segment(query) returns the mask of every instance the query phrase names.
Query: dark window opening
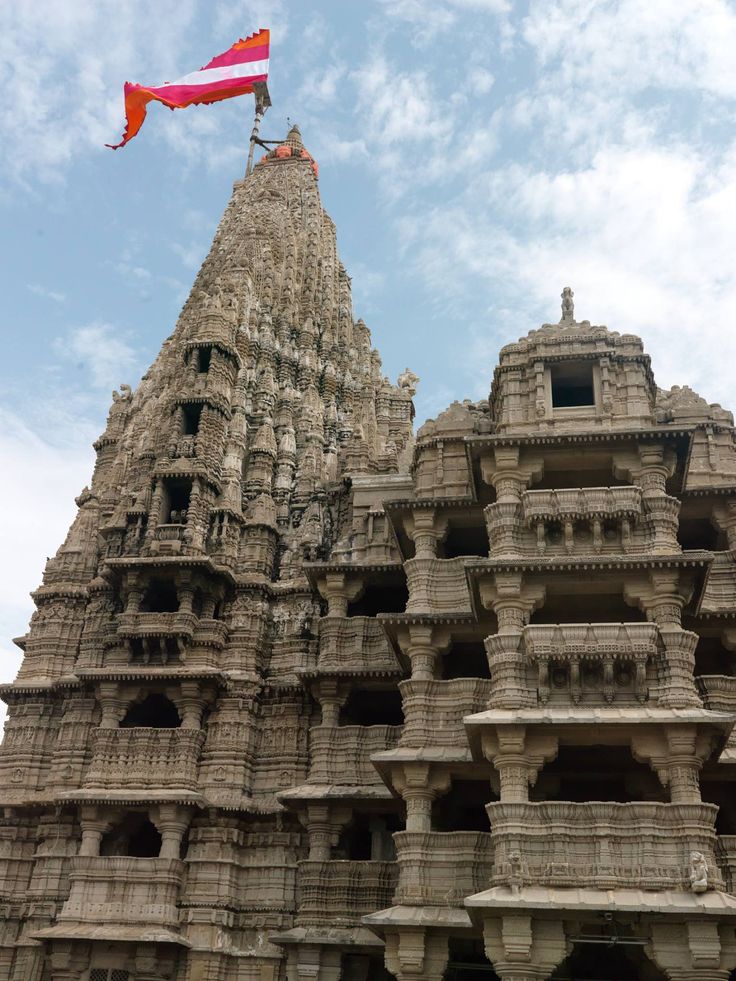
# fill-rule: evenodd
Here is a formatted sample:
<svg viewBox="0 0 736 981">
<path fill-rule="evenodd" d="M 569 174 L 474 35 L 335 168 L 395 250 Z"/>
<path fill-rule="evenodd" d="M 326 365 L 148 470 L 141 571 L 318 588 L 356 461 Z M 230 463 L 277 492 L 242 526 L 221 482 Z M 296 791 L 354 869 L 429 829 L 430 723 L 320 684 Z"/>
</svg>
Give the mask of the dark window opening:
<svg viewBox="0 0 736 981">
<path fill-rule="evenodd" d="M 601 932 L 601 939 L 607 938 L 605 942 L 594 943 L 576 943 L 572 953 L 551 975 L 551 981 L 666 981 L 666 977 L 646 956 L 641 945 L 618 943 L 612 944 L 607 939 L 614 932 L 610 928 L 605 934 Z M 619 927 L 616 932 L 621 936 L 631 938 L 632 927 Z"/>
<path fill-rule="evenodd" d="M 477 643 L 459 643 L 452 646 L 448 653 L 442 657 L 440 663 L 442 680 L 449 680 L 459 678 L 491 678 L 486 649 L 482 642 Z"/>
<path fill-rule="evenodd" d="M 134 663 L 151 664 L 165 664 L 180 661 L 180 651 L 175 637 L 148 637 L 144 638 L 134 638 L 130 640 L 131 650 L 131 659 Z"/>
<path fill-rule="evenodd" d="M 489 543 L 485 527 L 451 527 L 443 542 L 440 546 L 441 557 L 447 559 L 463 556 L 474 556 L 487 557 L 489 553 Z"/>
<path fill-rule="evenodd" d="M 535 624 L 563 623 L 646 622 L 646 614 L 640 610 L 626 604 L 621 593 L 611 594 L 572 592 L 565 594 L 549 594 L 543 606 L 532 613 L 530 623 Z"/>
<path fill-rule="evenodd" d="M 398 726 L 404 723 L 401 695 L 397 688 L 387 690 L 359 689 L 352 690 L 341 710 L 339 720 L 339 725 L 371 726 L 378 725 Z"/>
<path fill-rule="evenodd" d="M 734 792 L 734 786 L 732 782 L 710 779 L 706 775 L 701 781 L 701 795 L 704 803 L 716 804 L 719 808 L 715 821 L 715 830 L 718 835 L 736 835 L 736 796 Z"/>
<path fill-rule="evenodd" d="M 655 774 L 646 764 L 637 762 L 628 747 L 607 745 L 584 747 L 561 746 L 556 759 L 544 767 L 530 793 L 530 799 L 534 801 L 553 800 L 580 803 L 595 801 L 625 803 L 636 801 L 669 802 L 669 797 Z"/>
<path fill-rule="evenodd" d="M 192 485 L 191 481 L 172 479 L 165 481 L 166 497 L 164 511 L 165 523 L 176 524 L 186 524 L 190 501 Z"/>
<path fill-rule="evenodd" d="M 116 856 L 123 856 L 141 858 L 159 857 L 162 839 L 160 833 L 148 818 L 146 814 L 136 813 L 129 813 L 121 823 L 103 836 L 100 847 L 100 855 L 109 857 Z"/>
<path fill-rule="evenodd" d="M 735 675 L 736 652 L 730 651 L 723 645 L 720 636 L 700 636 L 695 651 L 695 675 L 720 675 L 731 676 Z"/>
<path fill-rule="evenodd" d="M 574 362 L 553 363 L 550 368 L 553 408 L 560 408 L 584 406 L 595 406 L 595 401 L 592 363 L 584 361 Z"/>
<path fill-rule="evenodd" d="M 208 372 L 211 364 L 212 350 L 211 346 L 205 346 L 196 348 L 196 365 L 198 373 L 203 374 Z"/>
<path fill-rule="evenodd" d="M 368 586 L 356 601 L 348 604 L 348 617 L 359 616 L 371 617 L 381 613 L 401 613 L 405 611 L 408 598 L 408 590 L 404 582 L 390 587 L 374 586 Z"/>
<path fill-rule="evenodd" d="M 141 602 L 140 607 L 140 612 L 163 613 L 178 612 L 179 602 L 175 585 L 172 580 L 152 579 L 148 585 Z"/>
<path fill-rule="evenodd" d="M 348 825 L 342 829 L 337 846 L 332 857 L 338 859 L 357 861 L 394 861 L 396 856 L 392 833 L 403 829 L 397 814 L 379 815 L 356 814 Z"/>
<path fill-rule="evenodd" d="M 500 981 L 485 953 L 483 941 L 479 940 L 456 937 L 451 937 L 449 943 L 449 957 L 447 970 L 443 976 L 443 981 Z"/>
<path fill-rule="evenodd" d="M 630 486 L 630 481 L 616 478 L 612 471 L 612 461 L 604 466 L 588 469 L 582 468 L 586 458 L 582 456 L 576 461 L 570 458 L 569 462 L 557 461 L 553 464 L 546 462 L 543 478 L 533 486 L 531 490 L 603 487 L 624 486 Z M 580 452 L 588 454 L 587 447 Z"/>
<path fill-rule="evenodd" d="M 134 728 L 138 727 L 155 728 L 180 728 L 181 720 L 177 708 L 165 695 L 158 693 L 152 693 L 140 702 L 136 703 L 129 708 L 124 718 L 120 724 L 120 728 Z"/>
<path fill-rule="evenodd" d="M 488 781 L 460 780 L 452 780 L 451 788 L 448 793 L 434 801 L 432 807 L 432 830 L 440 832 L 466 831 L 477 832 L 490 832 L 490 824 L 486 808 L 487 804 L 497 798 L 493 793 Z"/>
<path fill-rule="evenodd" d="M 383 958 L 379 956 L 372 956 L 361 954 L 342 954 L 340 976 L 341 981 L 394 981 L 394 976 L 388 973 L 384 965 Z"/>
<path fill-rule="evenodd" d="M 196 436 L 199 430 L 202 412 L 202 403 L 190 403 L 182 406 L 182 435 L 189 435 Z"/>
<path fill-rule="evenodd" d="M 726 535 L 715 527 L 708 518 L 697 519 L 691 518 L 689 519 L 681 519 L 679 523 L 677 538 L 683 550 L 725 551 L 727 547 Z"/>
</svg>

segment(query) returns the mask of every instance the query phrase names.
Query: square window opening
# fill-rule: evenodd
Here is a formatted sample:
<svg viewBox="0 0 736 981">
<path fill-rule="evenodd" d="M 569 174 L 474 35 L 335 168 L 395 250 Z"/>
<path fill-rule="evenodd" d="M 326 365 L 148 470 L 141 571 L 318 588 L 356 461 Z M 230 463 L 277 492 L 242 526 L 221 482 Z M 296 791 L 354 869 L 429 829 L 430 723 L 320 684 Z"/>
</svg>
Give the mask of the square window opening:
<svg viewBox="0 0 736 981">
<path fill-rule="evenodd" d="M 591 362 L 564 362 L 552 364 L 550 368 L 552 399 L 552 408 L 562 408 L 588 406 L 595 406 L 595 397 L 593 377 L 593 366 Z"/>
</svg>

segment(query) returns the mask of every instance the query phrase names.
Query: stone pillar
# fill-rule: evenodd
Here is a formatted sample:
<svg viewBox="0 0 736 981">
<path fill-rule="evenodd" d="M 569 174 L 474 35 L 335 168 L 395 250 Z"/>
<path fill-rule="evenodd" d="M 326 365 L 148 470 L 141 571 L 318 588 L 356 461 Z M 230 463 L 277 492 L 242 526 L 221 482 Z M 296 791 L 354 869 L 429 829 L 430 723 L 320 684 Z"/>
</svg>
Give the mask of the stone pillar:
<svg viewBox="0 0 736 981">
<path fill-rule="evenodd" d="M 449 773 L 425 763 L 405 763 L 391 775 L 393 785 L 400 793 L 406 804 L 406 832 L 431 832 L 431 806 L 434 799 L 448 791 L 451 783 Z"/>
<path fill-rule="evenodd" d="M 680 504 L 679 499 L 666 495 L 666 481 L 673 471 L 673 467 L 666 459 L 667 455 L 662 444 L 643 444 L 638 448 L 641 465 L 635 476 L 643 490 L 643 502 L 645 514 L 651 524 L 654 534 L 653 551 L 660 553 L 681 552 L 681 547 L 677 539 Z"/>
<path fill-rule="evenodd" d="M 481 734 L 481 744 L 484 757 L 491 762 L 498 773 L 500 800 L 504 803 L 524 803 L 529 801 L 529 786 L 533 785 L 544 763 L 553 760 L 558 753 L 557 737 L 522 725 L 496 725 L 483 730 Z"/>
<path fill-rule="evenodd" d="M 536 693 L 526 683 L 526 662 L 522 647 L 522 632 L 533 611 L 544 603 L 546 592 L 541 584 L 524 582 L 522 573 L 498 573 L 480 582 L 479 587 L 481 602 L 485 608 L 493 610 L 498 620 L 498 633 L 487 638 L 485 644 L 493 685 L 491 703 L 494 708 L 518 708 L 536 705 Z"/>
<path fill-rule="evenodd" d="M 409 659 L 411 664 L 411 680 L 431 681 L 436 677 L 439 659 L 440 655 L 450 646 L 450 635 L 448 630 L 436 626 L 412 624 L 400 632 L 399 641 L 402 649 Z"/>
<path fill-rule="evenodd" d="M 733 939 L 733 929 L 719 924 L 714 917 L 709 919 L 691 919 L 686 923 L 651 923 L 651 943 L 646 953 L 666 974 L 671 981 L 728 981 L 732 970 L 736 967 L 736 943 Z"/>
<path fill-rule="evenodd" d="M 156 826 L 162 837 L 162 843 L 159 857 L 163 859 L 179 859 L 182 840 L 189 823 L 190 816 L 187 809 L 175 804 L 163 804 L 158 806 L 158 813 L 155 819 Z"/>
<path fill-rule="evenodd" d="M 447 533 L 448 522 L 446 518 L 440 518 L 434 508 L 414 508 L 411 519 L 407 524 L 407 531 L 415 546 L 415 559 L 433 559 L 437 557 L 438 545 Z"/>
<path fill-rule="evenodd" d="M 449 958 L 448 937 L 446 933 L 419 927 L 400 927 L 387 933 L 385 937 L 385 963 L 388 970 L 396 977 L 397 981 L 437 981 L 442 978 Z"/>
<path fill-rule="evenodd" d="M 566 941 L 563 922 L 559 920 L 534 919 L 529 914 L 505 914 L 501 917 L 483 919 L 483 932 L 486 955 L 491 960 L 495 973 L 504 981 L 545 981 L 566 955 Z"/>
<path fill-rule="evenodd" d="M 359 580 L 349 581 L 347 576 L 343 573 L 327 573 L 324 579 L 320 580 L 318 587 L 321 594 L 326 600 L 328 604 L 327 616 L 346 618 L 348 614 L 348 602 L 357 598 L 364 586 L 363 582 Z"/>
<path fill-rule="evenodd" d="M 349 690 L 335 678 L 321 677 L 313 686 L 312 690 L 321 707 L 321 727 L 337 727 L 339 723 L 339 716 L 340 710 L 346 700 Z"/>
<path fill-rule="evenodd" d="M 179 700 L 179 704 L 181 711 L 181 729 L 200 729 L 202 716 L 203 704 L 202 694 L 199 684 L 195 682 L 183 682 L 181 685 L 181 694 Z"/>
<path fill-rule="evenodd" d="M 104 729 L 117 728 L 119 724 L 122 708 L 120 697 L 120 693 L 118 684 L 113 682 L 106 682 L 99 685 L 97 698 L 102 711 L 99 727 Z"/>
</svg>

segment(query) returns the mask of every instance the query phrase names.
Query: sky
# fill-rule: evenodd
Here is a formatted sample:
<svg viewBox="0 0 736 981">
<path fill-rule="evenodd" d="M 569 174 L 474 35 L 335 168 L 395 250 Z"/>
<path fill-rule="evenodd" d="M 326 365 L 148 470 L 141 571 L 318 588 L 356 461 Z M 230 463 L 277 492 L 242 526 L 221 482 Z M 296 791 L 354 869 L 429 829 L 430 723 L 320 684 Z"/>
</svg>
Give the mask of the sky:
<svg viewBox="0 0 736 981">
<path fill-rule="evenodd" d="M 158 84 L 196 69 L 259 26 L 272 29 L 270 88 L 273 104 L 261 127 L 264 138 L 282 138 L 296 121 L 319 166 L 322 200 L 337 224 L 340 254 L 353 280 L 354 312 L 368 323 L 391 380 L 407 365 L 419 375 L 418 423 L 456 399 L 486 397 L 500 346 L 559 316 L 559 293 L 566 284 L 575 289 L 576 317 L 642 336 L 660 386 L 688 383 L 707 399 L 732 407 L 736 296 L 736 3 L 720 0 L 203 0 L 21 0 L 0 5 L 0 276 L 3 354 L 0 365 L 0 682 L 14 678 L 20 658 L 10 639 L 25 632 L 46 556 L 55 553 L 75 512 L 74 499 L 92 475 L 92 442 L 103 428 L 112 389 L 124 381 L 134 386 L 172 328 L 237 178 L 243 174 L 253 113 L 252 97 L 174 112 L 153 104 L 140 135 L 123 150 L 105 149 L 123 133 L 123 81 Z"/>
</svg>

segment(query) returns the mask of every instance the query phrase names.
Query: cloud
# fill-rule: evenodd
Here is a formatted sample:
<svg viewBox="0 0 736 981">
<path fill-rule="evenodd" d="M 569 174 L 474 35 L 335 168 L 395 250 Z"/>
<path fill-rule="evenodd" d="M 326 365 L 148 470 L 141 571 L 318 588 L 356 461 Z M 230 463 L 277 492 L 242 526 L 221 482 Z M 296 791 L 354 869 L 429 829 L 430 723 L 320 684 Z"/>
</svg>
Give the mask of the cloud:
<svg viewBox="0 0 736 981">
<path fill-rule="evenodd" d="M 387 18 L 404 22 L 412 27 L 412 41 L 420 46 L 430 43 L 438 34 L 451 28 L 456 24 L 460 15 L 470 13 L 489 15 L 501 15 L 507 13 L 510 8 L 509 0 L 378 0 L 384 14 Z"/>
<path fill-rule="evenodd" d="M 65 302 L 67 298 L 64 293 L 48 289 L 41 284 L 35 283 L 30 283 L 25 285 L 29 291 L 41 297 L 49 299 L 58 304 L 61 304 Z"/>
<path fill-rule="evenodd" d="M 136 368 L 137 352 L 121 335 L 119 330 L 109 323 L 97 322 L 75 328 L 65 338 L 57 338 L 54 343 L 54 350 L 65 360 L 75 362 L 77 366 L 85 371 L 91 385 L 97 388 L 111 388 L 120 382 L 121 378 Z"/>
<path fill-rule="evenodd" d="M 74 497 L 90 479 L 93 463 L 92 450 L 82 442 L 62 448 L 55 448 L 41 438 L 16 414 L 0 407 L 0 456 L 6 471 L 14 477 L 0 482 L 0 513 L 7 515 L 25 515 L 25 520 L 5 521 L 3 529 L 3 552 L 8 560 L 0 564 L 0 683 L 13 680 L 21 661 L 21 653 L 10 640 L 26 632 L 34 606 L 28 594 L 40 584 L 46 556 L 62 542 L 76 511 Z M 4 716 L 4 706 L 0 702 L 0 725 Z"/>
</svg>

